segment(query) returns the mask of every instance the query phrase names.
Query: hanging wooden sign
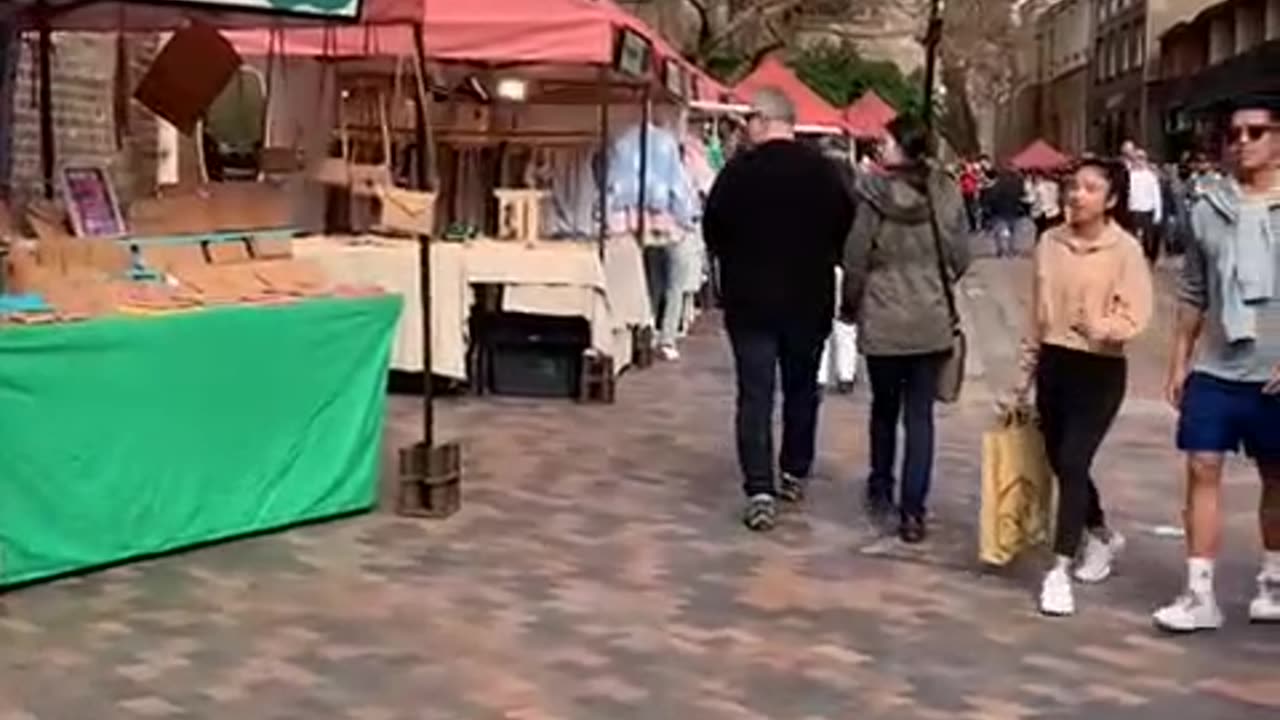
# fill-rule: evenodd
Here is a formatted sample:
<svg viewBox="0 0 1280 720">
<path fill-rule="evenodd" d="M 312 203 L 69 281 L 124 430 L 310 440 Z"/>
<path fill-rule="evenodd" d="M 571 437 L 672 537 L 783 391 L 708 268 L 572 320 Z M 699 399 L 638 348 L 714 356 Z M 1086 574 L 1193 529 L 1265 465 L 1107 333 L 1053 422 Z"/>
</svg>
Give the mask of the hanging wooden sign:
<svg viewBox="0 0 1280 720">
<path fill-rule="evenodd" d="M 156 58 L 134 92 L 134 97 L 147 108 L 176 127 L 181 132 L 188 135 L 193 133 L 199 120 L 222 91 L 242 64 L 241 58 L 232 45 L 212 26 L 195 23 L 175 33 Z"/>
</svg>

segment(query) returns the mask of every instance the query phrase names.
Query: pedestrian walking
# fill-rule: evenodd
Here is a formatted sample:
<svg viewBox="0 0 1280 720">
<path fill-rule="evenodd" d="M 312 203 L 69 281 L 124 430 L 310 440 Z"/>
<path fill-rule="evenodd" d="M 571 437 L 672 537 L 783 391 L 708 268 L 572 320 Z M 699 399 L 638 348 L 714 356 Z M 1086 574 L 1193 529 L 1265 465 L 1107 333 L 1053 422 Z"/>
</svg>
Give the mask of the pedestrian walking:
<svg viewBox="0 0 1280 720">
<path fill-rule="evenodd" d="M 1027 195 L 1024 182 L 1015 171 L 1006 168 L 1000 171 L 992 185 L 988 188 L 986 201 L 997 257 L 1002 258 L 1015 257 L 1017 253 L 1017 227 L 1020 220 L 1027 214 Z"/>
<path fill-rule="evenodd" d="M 758 531 L 770 530 L 777 521 L 777 498 L 792 502 L 801 501 L 814 459 L 820 394 L 817 382 L 821 353 L 832 326 L 835 308 L 835 266 L 852 220 L 853 202 L 838 168 L 818 151 L 795 141 L 795 108 L 783 92 L 768 87 L 754 96 L 748 131 L 754 146 L 734 156 L 716 180 L 704 210 L 704 236 L 710 250 L 719 258 L 725 319 L 737 373 L 736 439 L 747 503 L 743 519 L 748 528 Z M 780 478 L 775 484 L 772 424 L 776 379 L 780 371 L 783 397 Z"/>
<path fill-rule="evenodd" d="M 1133 159 L 1129 165 L 1129 211 L 1132 233 L 1141 241 L 1148 261 L 1153 265 L 1158 261 L 1160 254 L 1160 238 L 1158 228 L 1163 216 L 1163 197 L 1160 180 L 1156 172 L 1149 162 L 1145 151 L 1137 148 L 1133 153 Z"/>
<path fill-rule="evenodd" d="M 1058 178 L 1050 171 L 1039 171 L 1031 177 L 1032 205 L 1032 215 L 1035 223 L 1037 240 L 1048 230 L 1059 225 L 1062 221 L 1061 186 Z"/>
<path fill-rule="evenodd" d="M 1153 305 L 1152 279 L 1140 243 L 1114 220 L 1114 210 L 1124 206 L 1125 168 L 1118 163 L 1088 159 L 1080 164 L 1069 180 L 1067 224 L 1048 230 L 1034 251 L 1030 329 L 1023 344 L 1022 379 L 1015 385 L 1013 403 L 1022 406 L 1034 384 L 1037 408 L 1049 463 L 1060 485 L 1053 565 L 1042 584 L 1038 606 L 1044 615 L 1072 615 L 1075 611 L 1072 577 L 1084 582 L 1100 582 L 1110 576 L 1114 557 L 1124 545 L 1123 537 L 1107 527 L 1098 489 L 1091 471 L 1092 462 L 1122 403 L 1128 383 L 1124 344 L 1144 330 L 1150 319 Z"/>
<path fill-rule="evenodd" d="M 1178 321 L 1169 370 L 1168 397 L 1180 413 L 1176 446 L 1186 454 L 1187 589 L 1173 603 L 1155 612 L 1155 625 L 1167 630 L 1185 632 L 1218 628 L 1224 621 L 1214 590 L 1214 569 L 1221 538 L 1221 490 L 1225 454 L 1242 451 L 1254 460 L 1263 485 L 1258 518 L 1264 551 L 1257 593 L 1248 611 L 1254 621 L 1280 621 L 1280 295 L 1277 290 L 1280 279 L 1280 95 L 1244 98 L 1233 103 L 1228 139 L 1236 177 L 1204 186 L 1192 212 L 1193 237 L 1185 255 L 1180 280 Z"/>
<path fill-rule="evenodd" d="M 886 150 L 888 171 L 881 177 L 864 177 L 857 186 L 855 220 L 846 248 L 843 313 L 858 324 L 860 349 L 866 357 L 872 396 L 870 428 L 871 468 L 866 491 L 867 509 L 878 522 L 888 519 L 895 507 L 895 461 L 899 417 L 904 420 L 906 435 L 898 531 L 904 542 L 920 542 L 926 537 L 926 509 L 934 455 L 934 406 L 940 372 L 954 344 L 952 319 L 947 298 L 953 283 L 967 270 L 969 259 L 967 224 L 962 197 L 953 181 L 927 161 L 928 139 L 920 122 L 902 117 L 888 128 L 893 141 Z"/>
</svg>

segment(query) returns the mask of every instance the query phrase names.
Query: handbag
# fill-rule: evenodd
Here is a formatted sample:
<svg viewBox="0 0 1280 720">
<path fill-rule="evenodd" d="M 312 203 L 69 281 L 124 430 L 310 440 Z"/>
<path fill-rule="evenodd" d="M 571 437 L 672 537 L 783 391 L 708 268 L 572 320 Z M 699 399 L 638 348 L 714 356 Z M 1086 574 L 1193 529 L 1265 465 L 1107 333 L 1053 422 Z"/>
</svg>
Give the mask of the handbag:
<svg viewBox="0 0 1280 720">
<path fill-rule="evenodd" d="M 324 157 L 313 163 L 308 174 L 312 181 L 325 185 L 348 189 L 353 196 L 364 197 L 378 197 L 380 187 L 393 184 L 389 153 L 390 141 L 384 126 L 384 156 L 381 163 L 358 163 L 353 161 L 352 146 L 343 96 L 335 80 L 335 91 L 339 129 L 339 157 Z M 326 29 L 323 41 L 324 45 L 323 56 L 328 58 L 337 42 L 330 29 Z M 327 74 L 322 70 L 320 98 L 323 98 L 323 83 Z"/>
<path fill-rule="evenodd" d="M 990 565 L 1004 566 L 1027 548 L 1046 543 L 1053 537 L 1055 513 L 1055 489 L 1042 435 L 1031 408 L 1024 407 L 1011 410 L 998 419 L 997 426 L 982 434 L 982 476 L 979 529 L 979 561 Z"/>
<path fill-rule="evenodd" d="M 952 350 L 939 369 L 936 399 L 944 403 L 954 403 L 958 401 L 962 390 L 967 356 L 967 339 L 962 328 L 952 281 L 947 266 L 945 249 L 934 203 L 932 191 L 928 186 L 926 181 L 925 196 L 928 207 L 929 223 L 934 242 L 937 259 L 937 267 L 952 326 Z"/>
<path fill-rule="evenodd" d="M 388 177 L 388 181 L 375 187 L 381 202 L 379 225 L 386 230 L 413 235 L 434 236 L 436 193 L 397 187 L 392 177 Z M 388 162 L 393 155 L 389 114 L 385 106 L 380 101 L 379 111 L 384 147 L 384 155 Z M 395 85 L 391 107 L 393 112 L 401 108 L 400 92 L 404 59 L 397 63 L 394 81 Z M 423 86 L 421 69 L 415 60 L 411 60 L 417 77 L 416 86 L 421 93 Z"/>
</svg>

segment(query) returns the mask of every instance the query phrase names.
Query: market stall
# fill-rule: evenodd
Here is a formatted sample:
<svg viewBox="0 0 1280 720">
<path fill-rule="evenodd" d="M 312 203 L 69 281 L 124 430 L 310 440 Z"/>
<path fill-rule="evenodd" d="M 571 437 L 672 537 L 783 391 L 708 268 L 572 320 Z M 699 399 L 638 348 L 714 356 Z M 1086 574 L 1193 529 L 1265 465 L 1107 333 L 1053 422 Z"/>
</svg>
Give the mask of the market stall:
<svg viewBox="0 0 1280 720">
<path fill-rule="evenodd" d="M 439 1 L 421 7 L 429 71 L 434 217 L 430 306 L 435 327 L 429 344 L 431 369 L 436 375 L 481 384 L 465 354 L 476 346 L 473 291 L 485 286 L 499 286 L 495 310 L 508 314 L 586 318 L 585 349 L 594 356 L 608 356 L 614 374 L 630 364 L 635 329 L 653 326 L 653 312 L 636 238 L 661 235 L 646 213 L 631 212 L 636 207 L 670 201 L 651 191 L 655 184 L 635 182 L 658 140 L 650 107 L 684 103 L 691 84 L 687 66 L 644 25 L 611 3 L 557 0 L 549 4 L 509 0 Z M 299 251 L 352 281 L 376 281 L 411 298 L 422 288 L 396 266 L 404 252 L 395 239 L 369 236 L 378 228 L 353 224 L 345 234 L 319 233 L 298 243 Z M 408 37 L 358 26 L 333 32 L 288 31 L 281 46 L 286 58 L 366 58 L 372 53 L 392 57 L 404 51 Z M 409 136 L 409 125 L 356 108 L 358 92 L 343 90 L 351 109 L 350 135 L 370 145 Z M 422 371 L 425 365 L 413 316 L 404 317 L 394 352 L 396 369 Z M 260 32 L 230 35 L 242 54 L 263 56 L 271 52 L 271 36 Z M 595 266 L 579 273 L 553 272 L 558 267 L 574 268 L 594 262 Z M 366 75 L 374 68 L 365 62 L 358 72 Z"/>
<path fill-rule="evenodd" d="M 45 185 L 52 202 L 30 204 L 22 221 L 0 229 L 8 247 L 6 296 L 0 297 L 0 529 L 0 587 L 201 543 L 367 509 L 376 503 L 388 352 L 401 301 L 374 288 L 343 285 L 292 254 L 276 187 L 251 183 L 209 183 L 162 193 L 122 207 L 106 169 L 55 155 L 47 53 L 40 55 Z M 263 14 L 215 11 L 216 0 L 202 0 L 175 8 L 139 3 L 23 3 L 17 18 L 20 27 L 38 29 L 46 52 L 50 33 L 58 29 L 174 31 L 168 50 L 190 42 L 209 42 L 217 23 L 241 27 L 272 21 Z M 329 13 L 297 12 L 280 21 L 301 24 L 342 20 L 350 2 Z M 365 0 L 371 18 L 398 23 L 397 0 Z M 164 51 L 151 70 L 167 62 Z"/>
</svg>

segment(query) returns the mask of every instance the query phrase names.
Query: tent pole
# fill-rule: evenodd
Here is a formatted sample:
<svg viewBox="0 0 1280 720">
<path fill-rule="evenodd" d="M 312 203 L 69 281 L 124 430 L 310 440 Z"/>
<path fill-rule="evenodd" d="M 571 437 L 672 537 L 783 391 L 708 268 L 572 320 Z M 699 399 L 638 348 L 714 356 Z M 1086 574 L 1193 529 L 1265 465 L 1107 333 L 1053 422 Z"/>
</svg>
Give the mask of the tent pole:
<svg viewBox="0 0 1280 720">
<path fill-rule="evenodd" d="M 422 402 L 423 440 L 400 450 L 400 484 L 396 511 L 403 515 L 443 519 L 457 512 L 461 505 L 462 458 L 461 445 L 453 442 L 436 445 L 434 425 L 431 300 L 431 237 L 434 227 L 417 234 L 420 280 L 419 304 L 422 315 L 423 371 Z M 419 145 L 418 166 L 414 183 L 420 191 L 434 187 L 436 179 L 433 163 L 435 156 L 430 114 L 430 90 L 426 77 L 426 55 L 423 23 L 413 23 L 411 27 L 414 43 L 414 60 L 417 64 L 415 102 L 415 139 Z M 482 380 L 472 376 L 473 383 Z"/>
<path fill-rule="evenodd" d="M 38 80 L 39 84 L 38 103 L 38 116 L 40 132 L 40 153 L 44 198 L 53 200 L 55 193 L 55 149 L 52 84 L 52 34 L 46 8 L 42 2 L 36 10 L 39 14 L 38 25 Z"/>
<path fill-rule="evenodd" d="M 600 212 L 598 232 L 599 254 L 602 260 L 605 256 L 608 237 L 608 194 L 610 115 L 608 68 L 602 65 L 598 71 L 599 129 L 599 160 L 597 164 L 597 179 L 598 205 Z"/>
<path fill-rule="evenodd" d="M 639 139 L 639 168 L 638 203 L 637 240 L 643 249 L 646 241 L 647 225 L 647 190 L 649 131 L 651 120 L 650 86 L 646 83 L 643 88 L 641 98 L 641 123 Z"/>
<path fill-rule="evenodd" d="M 420 304 L 423 339 L 423 381 L 422 396 L 424 429 L 423 442 L 426 448 L 434 448 L 434 426 L 432 364 L 431 281 L 431 247 L 429 235 L 419 233 Z M 434 156 L 433 149 L 428 147 L 431 138 L 428 129 L 429 122 L 427 102 L 420 92 L 414 92 L 416 113 L 415 138 L 419 146 L 419 153 L 416 183 L 419 189 L 428 189 L 429 181 L 428 163 Z M 423 37 L 423 27 L 420 22 L 413 26 L 415 61 L 423 77 L 426 72 L 426 56 Z"/>
</svg>

